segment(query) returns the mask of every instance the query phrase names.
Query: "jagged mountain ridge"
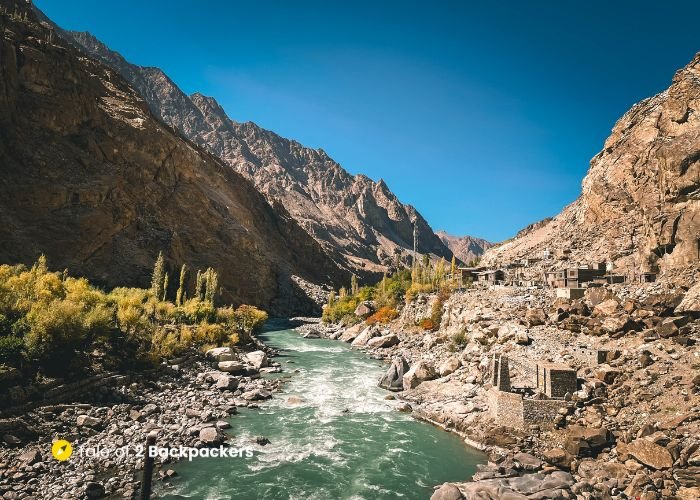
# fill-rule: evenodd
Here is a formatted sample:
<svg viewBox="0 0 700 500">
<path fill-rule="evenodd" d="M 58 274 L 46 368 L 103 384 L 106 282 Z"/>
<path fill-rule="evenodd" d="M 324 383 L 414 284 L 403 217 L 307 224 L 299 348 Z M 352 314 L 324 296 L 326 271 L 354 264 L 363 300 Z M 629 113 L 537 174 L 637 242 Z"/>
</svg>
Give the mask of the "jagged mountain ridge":
<svg viewBox="0 0 700 500">
<path fill-rule="evenodd" d="M 439 229 L 436 233 L 443 242 L 453 253 L 456 257 L 464 263 L 469 263 L 482 256 L 486 250 L 494 246 L 494 244 L 484 239 L 467 236 L 455 236 Z"/>
<path fill-rule="evenodd" d="M 381 272 L 396 261 L 398 254 L 405 262 L 413 249 L 413 220 L 417 225 L 417 251 L 451 259 L 451 252 L 434 233 L 427 222 L 412 206 L 401 203 L 382 180 L 375 182 L 363 175 L 351 175 L 322 150 L 307 148 L 295 141 L 283 138 L 250 122 L 240 123 L 230 119 L 215 99 L 197 93 L 187 97 L 160 69 L 133 65 L 87 32 L 63 32 L 92 57 L 102 61 L 116 69 L 142 94 L 155 114 L 164 121 L 250 179 L 272 204 L 280 203 L 288 210 L 292 217 L 334 257 L 337 263 L 361 274 Z"/>
<path fill-rule="evenodd" d="M 172 274 L 185 262 L 192 269 L 214 267 L 219 270 L 224 302 L 256 304 L 278 314 L 319 312 L 317 307 L 302 291 L 293 275 L 310 282 L 340 285 L 350 279 L 285 211 L 273 208 L 248 180 L 156 119 L 140 95 L 116 71 L 88 57 L 60 38 L 48 24 L 38 22 L 28 3 L 0 0 L 0 22 L 3 34 L 0 43 L 0 147 L 0 262 L 28 263 L 44 252 L 53 268 L 64 268 L 108 287 L 130 285 L 147 286 L 155 257 L 162 249 Z"/>
<path fill-rule="evenodd" d="M 619 272 L 633 274 L 649 270 L 675 271 L 690 267 L 697 268 L 700 262 L 700 112 L 700 53 L 688 65 L 677 71 L 668 89 L 635 105 L 617 121 L 601 152 L 591 160 L 590 168 L 583 181 L 581 196 L 554 218 L 536 224 L 513 239 L 485 253 L 484 262 L 497 265 L 547 249 L 569 248 L 572 252 L 570 260 L 575 262 L 612 261 Z"/>
</svg>

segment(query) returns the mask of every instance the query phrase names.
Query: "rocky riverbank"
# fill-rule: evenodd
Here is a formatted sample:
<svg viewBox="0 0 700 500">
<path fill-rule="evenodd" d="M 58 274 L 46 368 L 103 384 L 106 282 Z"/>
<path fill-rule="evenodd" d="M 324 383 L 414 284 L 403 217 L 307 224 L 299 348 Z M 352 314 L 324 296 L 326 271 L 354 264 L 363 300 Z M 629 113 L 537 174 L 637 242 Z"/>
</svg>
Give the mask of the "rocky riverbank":
<svg viewBox="0 0 700 500">
<path fill-rule="evenodd" d="M 226 446 L 229 417 L 236 415 L 238 407 L 254 408 L 278 389 L 281 381 L 261 378 L 260 373 L 280 370 L 279 363 L 268 361 L 269 350 L 259 344 L 247 352 L 228 348 L 216 348 L 204 354 L 193 352 L 147 373 L 133 373 L 121 379 L 131 382 L 113 387 L 86 388 L 85 393 L 75 398 L 76 403 L 34 407 L 26 410 L 21 415 L 0 419 L 0 430 L 5 446 L 0 448 L 0 497 L 6 499 L 53 498 L 135 498 L 140 485 L 143 456 L 140 452 L 150 431 L 157 434 L 156 446 L 165 448 Z M 51 451 L 52 441 L 63 438 L 72 444 L 73 452 L 69 460 L 60 462 L 53 458 Z M 164 489 L 176 474 L 166 466 L 174 459 L 155 459 L 157 471 L 153 481 L 162 480 Z"/>
<path fill-rule="evenodd" d="M 422 296 L 402 309 L 400 318 L 387 325 L 367 326 L 364 322 L 349 328 L 315 323 L 298 328 L 307 337 L 321 336 L 348 342 L 372 356 L 386 359 L 391 365 L 379 385 L 396 392 L 414 416 L 462 435 L 467 443 L 488 451 L 490 461 L 468 482 L 438 487 L 434 498 L 499 498 L 507 494 L 514 498 L 700 498 L 700 359 L 697 285 L 689 291 L 661 283 L 640 285 L 602 287 L 588 290 L 581 300 L 558 299 L 552 290 L 507 287 L 473 290 L 455 294 L 443 305 L 441 329 L 430 333 L 414 325 L 429 316 L 435 296 Z M 509 358 L 512 387 L 522 387 L 528 401 L 548 399 L 537 390 L 533 368 L 539 364 L 555 362 L 576 372 L 576 388 L 553 404 L 559 405 L 556 415 L 514 427 L 494 412 L 493 355 Z"/>
</svg>

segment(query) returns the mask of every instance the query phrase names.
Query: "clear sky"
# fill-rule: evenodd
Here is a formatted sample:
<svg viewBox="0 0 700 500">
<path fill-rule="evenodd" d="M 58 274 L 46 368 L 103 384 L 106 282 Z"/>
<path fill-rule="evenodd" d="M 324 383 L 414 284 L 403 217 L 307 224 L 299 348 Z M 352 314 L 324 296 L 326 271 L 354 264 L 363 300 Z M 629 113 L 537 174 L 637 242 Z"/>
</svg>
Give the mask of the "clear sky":
<svg viewBox="0 0 700 500">
<path fill-rule="evenodd" d="M 99 0 L 34 0 L 38 7 L 63 28 L 91 32 L 133 63 L 161 68 L 187 93 L 198 91 L 216 98 L 235 121 L 251 121 L 311 147 L 323 149 L 352 173 L 363 173 L 376 180 L 382 177 L 403 202 L 415 205 L 434 228 L 500 241 L 528 224 L 557 213 L 577 197 L 591 157 L 599 151 L 616 119 L 637 101 L 667 88 L 675 71 L 687 63 L 700 48 L 700 2 L 600 1 L 442 1 L 380 0 L 306 1 L 278 0 L 256 1 Z"/>
</svg>

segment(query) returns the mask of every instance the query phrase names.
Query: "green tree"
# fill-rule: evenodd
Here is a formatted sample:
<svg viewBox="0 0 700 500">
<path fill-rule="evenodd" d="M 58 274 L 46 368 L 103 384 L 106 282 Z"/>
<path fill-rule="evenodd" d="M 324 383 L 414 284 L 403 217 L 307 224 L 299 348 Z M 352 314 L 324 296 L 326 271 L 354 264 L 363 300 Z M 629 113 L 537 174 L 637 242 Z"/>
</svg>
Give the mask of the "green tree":
<svg viewBox="0 0 700 500">
<path fill-rule="evenodd" d="M 196 280 L 195 291 L 194 296 L 200 300 L 204 300 L 205 286 L 205 278 L 203 273 L 199 270 L 197 271 Z"/>
<path fill-rule="evenodd" d="M 335 291 L 333 290 L 330 291 L 327 304 L 331 309 L 334 306 L 336 298 L 335 295 Z"/>
<path fill-rule="evenodd" d="M 162 252 L 160 252 L 154 266 L 151 283 L 151 289 L 156 299 L 160 299 L 163 295 L 163 287 L 166 275 L 164 258 Z"/>
<path fill-rule="evenodd" d="M 204 300 L 214 304 L 216 293 L 217 295 L 218 283 L 218 273 L 209 267 L 205 273 L 205 284 Z"/>
<path fill-rule="evenodd" d="M 186 298 L 185 295 L 185 285 L 187 270 L 186 264 L 183 264 L 181 268 L 179 282 L 179 286 L 176 295 L 176 305 L 180 307 Z"/>
</svg>

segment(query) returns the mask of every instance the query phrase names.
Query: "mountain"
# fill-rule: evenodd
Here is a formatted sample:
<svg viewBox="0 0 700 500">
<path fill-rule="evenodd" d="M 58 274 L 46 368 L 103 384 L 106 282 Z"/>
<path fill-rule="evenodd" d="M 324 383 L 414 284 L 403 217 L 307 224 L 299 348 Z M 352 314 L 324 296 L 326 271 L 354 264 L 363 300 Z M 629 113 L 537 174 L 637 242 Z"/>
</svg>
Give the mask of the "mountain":
<svg viewBox="0 0 700 500">
<path fill-rule="evenodd" d="M 688 65 L 676 72 L 668 89 L 635 105 L 618 120 L 600 152 L 591 161 L 589 170 L 583 181 L 581 196 L 554 218 L 543 221 L 509 241 L 487 252 L 483 261 L 493 264 L 502 263 L 545 250 L 570 249 L 572 262 L 611 261 L 622 272 L 638 272 L 657 269 L 671 273 L 690 267 L 697 268 L 700 261 L 700 111 L 700 53 Z"/>
<path fill-rule="evenodd" d="M 486 250 L 494 246 L 494 244 L 484 239 L 467 236 L 454 236 L 442 230 L 440 230 L 435 233 L 453 253 L 456 257 L 464 263 L 468 263 L 482 256 Z"/>
<path fill-rule="evenodd" d="M 413 225 L 415 220 L 418 253 L 451 258 L 451 252 L 434 233 L 426 221 L 412 206 L 401 203 L 382 180 L 376 182 L 363 175 L 351 175 L 321 149 L 315 150 L 266 130 L 251 122 L 240 123 L 230 119 L 215 99 L 196 93 L 188 97 L 160 69 L 133 65 L 87 32 L 61 32 L 90 56 L 112 67 L 132 84 L 144 98 L 154 114 L 163 121 L 249 179 L 273 205 L 281 204 L 300 225 L 342 266 L 360 275 L 378 274 L 400 259 L 407 263 L 413 248 Z"/>
<path fill-rule="evenodd" d="M 118 72 L 88 57 L 63 40 L 50 25 L 39 21 L 26 1 L 0 0 L 0 146 L 0 262 L 31 262 L 44 252 L 53 268 L 66 268 L 108 287 L 128 285 L 148 286 L 152 267 L 159 250 L 165 252 L 172 283 L 180 265 L 187 262 L 191 269 L 214 267 L 219 271 L 223 301 L 259 305 L 277 314 L 318 312 L 315 304 L 302 289 L 305 283 L 340 285 L 349 279 L 311 237 L 279 206 L 273 208 L 247 179 L 155 118 L 140 95 Z"/>
</svg>

